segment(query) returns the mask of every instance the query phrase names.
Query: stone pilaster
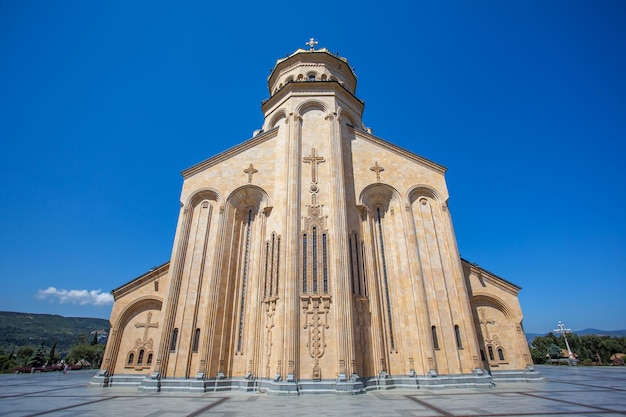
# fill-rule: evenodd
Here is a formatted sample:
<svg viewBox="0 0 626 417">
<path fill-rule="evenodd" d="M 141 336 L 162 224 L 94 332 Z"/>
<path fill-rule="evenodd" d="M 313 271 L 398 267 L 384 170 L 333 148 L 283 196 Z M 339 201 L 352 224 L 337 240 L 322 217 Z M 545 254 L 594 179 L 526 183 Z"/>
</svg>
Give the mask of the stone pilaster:
<svg viewBox="0 0 626 417">
<path fill-rule="evenodd" d="M 195 208 L 187 206 L 182 209 L 182 217 L 180 233 L 177 237 L 178 244 L 172 257 L 174 261 L 170 267 L 171 273 L 171 284 L 166 299 L 166 303 L 164 307 L 164 326 L 159 345 L 155 367 L 155 372 L 160 372 L 164 378 L 166 377 L 169 358 L 171 340 L 177 309 L 183 272 L 187 253 L 190 227 L 194 209 Z"/>
<path fill-rule="evenodd" d="M 255 243 L 257 248 L 253 252 L 255 256 L 254 262 L 251 262 L 250 275 L 250 288 L 248 305 L 252 307 L 248 309 L 248 319 L 245 324 L 249 326 L 249 330 L 245 332 L 246 336 L 245 344 L 246 346 L 244 353 L 246 357 L 246 373 L 251 372 L 257 376 L 262 346 L 257 342 L 263 338 L 262 325 L 262 320 L 263 316 L 258 306 L 262 306 L 263 299 L 262 288 L 263 285 L 262 262 L 265 256 L 264 249 L 266 237 L 266 229 L 267 217 L 270 211 L 260 207 L 259 211 L 256 215 L 256 220 L 254 224 L 255 231 L 253 235 L 255 236 Z"/>
<path fill-rule="evenodd" d="M 367 248 L 366 257 L 366 275 L 368 294 L 370 301 L 371 319 L 372 359 L 372 368 L 375 376 L 379 375 L 382 371 L 388 371 L 387 355 L 385 351 L 382 329 L 384 320 L 381 309 L 382 303 L 380 286 L 377 277 L 377 259 L 376 255 L 374 234 L 372 230 L 373 222 L 370 209 L 362 205 L 361 209 L 363 238 Z"/>
<path fill-rule="evenodd" d="M 332 180 L 332 207 L 334 212 L 331 218 L 329 231 L 333 237 L 335 274 L 332 278 L 333 286 L 332 292 L 336 301 L 335 311 L 339 312 L 337 319 L 337 338 L 336 342 L 338 362 L 338 373 L 341 378 L 348 376 L 353 372 L 352 366 L 354 357 L 352 312 L 351 281 L 349 259 L 347 215 L 345 192 L 345 178 L 342 140 L 340 122 L 340 116 L 330 113 L 327 117 L 329 122 L 330 134 L 330 172 Z"/>
<path fill-rule="evenodd" d="M 192 265 L 189 278 L 188 294 L 193 303 L 189 303 L 185 302 L 184 310 L 191 310 L 191 317 L 187 320 L 185 320 L 186 311 L 183 312 L 183 318 L 180 333 L 180 345 L 187 344 L 187 356 L 183 372 L 186 379 L 190 376 L 193 354 L 192 347 L 195 330 L 198 324 L 198 312 L 201 301 L 204 271 L 206 264 L 209 239 L 209 235 L 213 206 L 204 200 L 199 207 L 198 205 L 196 243 L 199 247 L 194 247 L 193 252 L 198 251 L 198 259 L 200 259 L 200 265 L 198 269 Z M 184 339 L 185 333 L 189 336 Z"/>
<path fill-rule="evenodd" d="M 455 236 L 450 212 L 447 204 L 442 203 L 442 222 L 446 232 L 446 236 L 448 244 L 448 251 L 453 271 L 453 275 L 455 288 L 455 296 L 459 311 L 459 316 L 454 318 L 460 326 L 461 335 L 461 339 L 464 340 L 463 353 L 459 355 L 460 366 L 462 373 L 471 372 L 474 368 L 481 368 L 479 343 L 474 323 L 472 309 L 470 303 L 469 292 L 466 286 L 458 247 Z"/>
<path fill-rule="evenodd" d="M 406 206 L 406 222 L 409 226 L 405 233 L 407 240 L 409 258 L 411 259 L 410 264 L 410 275 L 412 278 L 411 288 L 412 288 L 413 301 L 415 308 L 415 319 L 417 322 L 417 339 L 419 342 L 416 347 L 420 360 L 420 373 L 425 375 L 428 371 L 428 353 L 425 347 L 431 345 L 428 341 L 430 330 L 428 325 L 431 321 L 429 317 L 429 312 L 427 306 L 426 290 L 424 286 L 424 277 L 422 269 L 422 263 L 420 259 L 418 243 L 415 229 L 416 227 L 415 220 L 411 206 Z"/>
<path fill-rule="evenodd" d="M 284 344 L 281 374 L 287 372 L 283 377 L 295 377 L 298 365 L 297 361 L 299 340 L 299 294 L 298 289 L 299 255 L 300 218 L 301 158 L 301 134 L 302 120 L 300 116 L 292 113 L 287 120 L 287 126 L 289 130 L 287 147 L 288 151 L 287 163 L 284 169 L 286 188 L 286 215 L 284 239 L 286 253 L 291 255 L 285 257 L 285 276 L 283 288 L 284 298 Z"/>
<path fill-rule="evenodd" d="M 208 375 L 211 371 L 211 359 L 218 355 L 213 351 L 214 342 L 216 335 L 216 317 L 218 309 L 210 307 L 218 305 L 219 287 L 219 280 L 224 250 L 223 252 L 225 235 L 224 218 L 224 206 L 219 207 L 219 216 L 216 222 L 218 233 L 214 250 L 213 258 L 214 260 L 211 275 L 206 285 L 207 289 L 206 293 L 207 301 L 206 317 L 205 319 L 206 327 L 204 330 L 204 343 L 201 344 L 201 358 L 199 372 L 203 372 L 207 378 L 215 375 Z"/>
</svg>

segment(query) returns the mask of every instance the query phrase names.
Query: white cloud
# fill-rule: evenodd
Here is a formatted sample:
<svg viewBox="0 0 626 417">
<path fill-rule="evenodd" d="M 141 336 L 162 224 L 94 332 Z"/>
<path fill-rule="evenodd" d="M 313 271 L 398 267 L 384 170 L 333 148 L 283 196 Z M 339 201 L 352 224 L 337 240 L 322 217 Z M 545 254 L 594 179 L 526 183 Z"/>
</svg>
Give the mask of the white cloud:
<svg viewBox="0 0 626 417">
<path fill-rule="evenodd" d="M 92 305 L 99 306 L 112 304 L 114 300 L 112 295 L 109 293 L 103 293 L 101 289 L 95 290 L 74 290 L 58 289 L 54 287 L 49 287 L 44 290 L 38 290 L 36 297 L 39 299 L 57 299 L 62 304 L 67 303 L 85 305 L 91 304 Z"/>
</svg>

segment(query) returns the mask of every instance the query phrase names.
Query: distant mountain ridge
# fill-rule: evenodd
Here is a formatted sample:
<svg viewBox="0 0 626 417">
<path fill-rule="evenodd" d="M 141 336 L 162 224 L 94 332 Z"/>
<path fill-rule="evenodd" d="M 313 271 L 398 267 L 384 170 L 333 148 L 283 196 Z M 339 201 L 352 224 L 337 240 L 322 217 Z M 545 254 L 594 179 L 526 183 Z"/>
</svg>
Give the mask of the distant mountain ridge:
<svg viewBox="0 0 626 417">
<path fill-rule="evenodd" d="M 64 317 L 59 315 L 23 313 L 0 311 L 0 348 L 7 353 L 23 346 L 38 346 L 43 340 L 45 347 L 50 348 L 56 340 L 56 350 L 59 354 L 67 353 L 79 334 L 87 334 L 97 330 L 104 330 L 108 333 L 110 328 L 108 320 L 95 318 Z"/>
<path fill-rule="evenodd" d="M 581 330 L 577 330 L 570 332 L 579 336 L 588 335 L 608 336 L 613 337 L 626 337 L 626 329 L 622 330 L 612 330 L 608 331 L 591 328 Z M 549 332 L 544 333 L 526 333 L 527 340 L 530 342 L 537 336 L 546 336 Z M 551 331 L 551 333 L 557 334 L 557 332 Z"/>
<path fill-rule="evenodd" d="M 626 337 L 626 330 L 616 330 L 608 331 L 590 328 L 572 332 L 578 335 L 590 335 L 590 334 L 602 336 L 621 337 Z"/>
</svg>

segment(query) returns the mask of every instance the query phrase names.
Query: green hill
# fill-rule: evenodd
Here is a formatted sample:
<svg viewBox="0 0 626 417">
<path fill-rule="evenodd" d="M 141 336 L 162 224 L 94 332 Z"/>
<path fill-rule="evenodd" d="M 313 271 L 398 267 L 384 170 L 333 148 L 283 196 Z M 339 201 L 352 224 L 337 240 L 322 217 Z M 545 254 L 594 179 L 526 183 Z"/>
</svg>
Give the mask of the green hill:
<svg viewBox="0 0 626 417">
<path fill-rule="evenodd" d="M 6 312 L 0 311 L 0 349 L 7 353 L 22 346 L 38 346 L 42 340 L 47 348 L 51 347 L 53 343 L 57 340 L 56 352 L 60 354 L 67 353 L 79 334 L 87 334 L 97 330 L 104 330 L 109 333 L 109 320 L 94 318 L 64 317 L 59 315 Z"/>
</svg>

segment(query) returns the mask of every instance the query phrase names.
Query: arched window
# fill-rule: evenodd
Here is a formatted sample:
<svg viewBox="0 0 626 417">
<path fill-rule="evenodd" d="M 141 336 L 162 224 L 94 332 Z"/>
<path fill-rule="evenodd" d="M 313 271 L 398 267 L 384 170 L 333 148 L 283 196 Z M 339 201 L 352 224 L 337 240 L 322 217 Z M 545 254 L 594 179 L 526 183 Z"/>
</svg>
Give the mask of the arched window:
<svg viewBox="0 0 626 417">
<path fill-rule="evenodd" d="M 363 276 L 363 295 L 367 296 L 367 286 L 365 262 L 365 244 L 363 241 L 361 244 L 361 257 Z"/>
<path fill-rule="evenodd" d="M 198 327 L 195 331 L 192 349 L 193 352 L 198 352 L 198 349 L 200 337 L 200 330 Z"/>
<path fill-rule="evenodd" d="M 455 336 L 456 340 L 457 348 L 462 349 L 462 344 L 460 334 L 459 326 L 455 324 L 454 328 Z"/>
<path fill-rule="evenodd" d="M 499 359 L 500 361 L 504 361 L 505 360 L 503 350 L 502 348 L 498 348 L 497 352 L 498 352 Z"/>
<path fill-rule="evenodd" d="M 131 352 L 128 357 L 128 361 L 127 363 L 128 365 L 132 365 L 134 362 L 134 353 Z"/>
<path fill-rule="evenodd" d="M 269 241 L 266 242 L 265 251 L 265 259 L 264 280 L 264 288 L 263 297 L 267 299 L 267 290 L 269 277 L 268 274 L 268 263 L 270 255 L 269 248 Z M 271 287 L 270 290 L 271 292 Z"/>
<path fill-rule="evenodd" d="M 323 233 L 322 238 L 322 254 L 323 282 L 323 288 L 324 294 L 328 294 L 328 273 L 327 250 L 327 235 Z"/>
<path fill-rule="evenodd" d="M 357 274 L 356 279 L 357 277 L 357 282 L 358 294 L 361 295 L 365 295 L 362 290 L 361 283 L 361 271 L 359 257 L 358 241 L 358 237 L 356 232 L 354 236 L 355 250 L 356 272 Z M 352 254 L 352 244 L 350 248 Z"/>
<path fill-rule="evenodd" d="M 143 363 L 144 351 L 142 348 L 139 352 L 138 356 L 137 365 L 142 365 Z"/>
<path fill-rule="evenodd" d="M 276 235 L 272 234 L 271 246 L 271 250 L 270 254 L 271 258 L 270 263 L 269 281 L 269 285 L 270 289 L 269 292 L 270 298 L 273 294 L 273 284 L 274 266 L 274 262 L 275 240 L 275 236 Z"/>
<path fill-rule="evenodd" d="M 147 359 L 147 365 L 151 365 L 152 364 L 153 354 L 151 353 L 149 353 Z"/>
<path fill-rule="evenodd" d="M 173 331 L 171 341 L 170 351 L 175 351 L 176 349 L 178 332 L 178 328 L 175 328 Z"/>
<path fill-rule="evenodd" d="M 352 254 L 353 252 L 352 238 L 350 236 L 349 238 L 349 248 L 350 268 L 351 275 L 352 289 L 352 294 L 357 294 L 355 282 L 355 276 L 353 256 Z"/>
<path fill-rule="evenodd" d="M 312 263 L 313 261 L 312 268 L 312 277 L 313 281 L 312 286 L 312 290 L 315 295 L 318 291 L 318 280 L 317 282 L 318 275 L 317 242 L 317 228 L 313 226 L 312 231 Z"/>
<path fill-rule="evenodd" d="M 280 256 L 281 238 L 279 235 L 277 239 L 276 255 L 276 259 L 275 278 L 275 295 L 278 295 L 279 283 L 280 260 Z"/>
<path fill-rule="evenodd" d="M 490 346 L 488 346 L 488 352 L 490 361 L 491 361 L 495 360 L 494 355 L 493 348 Z"/>
<path fill-rule="evenodd" d="M 327 75 L 326 74 L 322 74 L 321 76 L 321 80 L 324 81 L 328 80 L 327 79 Z"/>
<path fill-rule="evenodd" d="M 245 227 L 244 257 L 241 293 L 241 298 L 239 316 L 239 327 L 238 334 L 237 351 L 241 352 L 242 347 L 243 329 L 244 322 L 245 302 L 247 286 L 248 272 L 248 268 L 250 251 L 251 229 L 251 225 L 253 217 L 252 210 L 249 210 Z"/>
<path fill-rule="evenodd" d="M 302 257 L 303 261 L 302 280 L 302 291 L 305 295 L 307 292 L 307 268 L 308 264 L 307 259 L 307 235 L 305 234 L 304 233 L 302 242 L 303 246 Z"/>
<path fill-rule="evenodd" d="M 309 74 L 308 76 L 308 80 L 311 81 L 315 81 L 316 77 L 315 74 Z"/>
<path fill-rule="evenodd" d="M 157 292 L 159 291 L 159 282 L 160 281 L 156 280 L 154 282 L 154 291 Z"/>
<path fill-rule="evenodd" d="M 433 345 L 434 349 L 439 349 L 438 339 L 437 335 L 437 331 L 436 326 L 432 326 L 431 329 L 432 337 L 433 341 Z"/>
</svg>

